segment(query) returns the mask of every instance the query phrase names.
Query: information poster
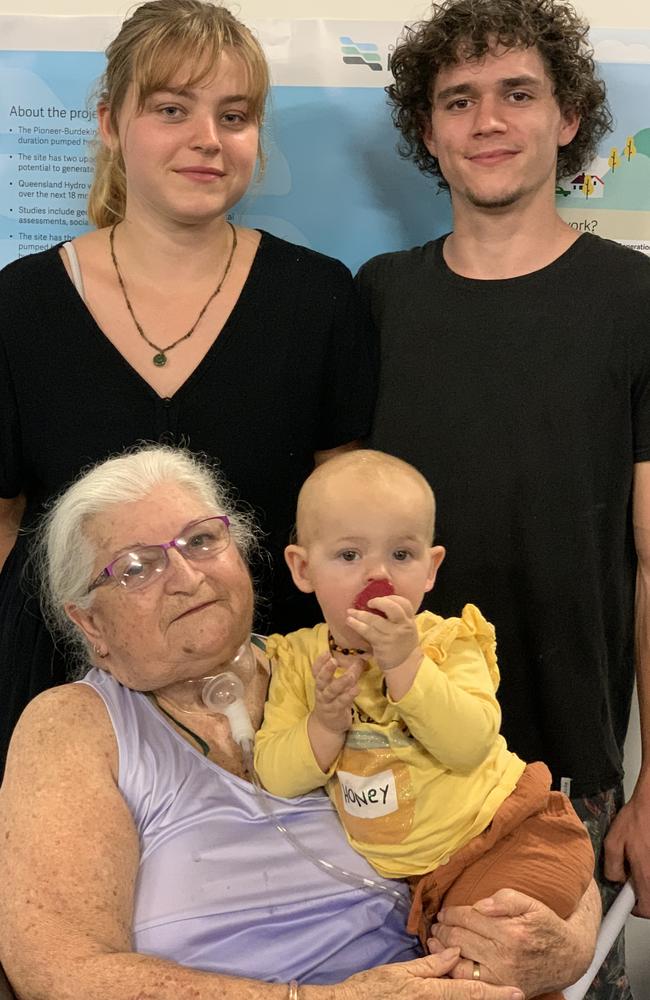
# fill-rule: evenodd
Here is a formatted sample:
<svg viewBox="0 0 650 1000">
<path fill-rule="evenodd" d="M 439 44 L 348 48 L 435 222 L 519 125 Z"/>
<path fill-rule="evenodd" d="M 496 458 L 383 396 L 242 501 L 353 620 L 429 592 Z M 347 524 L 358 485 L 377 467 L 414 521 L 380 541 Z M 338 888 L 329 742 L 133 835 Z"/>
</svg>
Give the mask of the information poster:
<svg viewBox="0 0 650 1000">
<path fill-rule="evenodd" d="M 558 208 L 563 218 L 575 228 L 613 239 L 650 253 L 650 102 L 650 31 L 593 29 L 591 37 L 614 117 L 614 131 L 604 139 L 596 161 L 576 176 L 563 179 L 558 187 Z"/>
<path fill-rule="evenodd" d="M 75 74 L 73 79 L 65 73 L 65 60 L 62 53 L 5 53 L 0 68 L 0 92 L 2 103 L 3 134 L 2 167 L 2 227 L 3 255 L 5 259 L 37 251 L 62 240 L 70 238 L 87 227 L 86 200 L 92 169 L 92 155 L 89 145 L 95 134 L 95 110 L 85 104 L 85 94 L 78 84 L 80 75 L 89 80 L 101 73 L 104 59 L 99 53 L 74 53 Z"/>
<path fill-rule="evenodd" d="M 451 228 L 449 197 L 395 151 L 399 136 L 392 124 L 383 88 L 390 82 L 390 55 L 402 26 L 399 22 L 326 21 L 306 20 L 262 20 L 252 24 L 268 54 L 274 82 L 264 136 L 268 159 L 267 171 L 232 213 L 232 219 L 343 259 L 353 270 L 371 255 L 423 243 Z M 73 237 L 88 227 L 85 206 L 92 169 L 96 88 L 104 63 L 103 50 L 120 25 L 113 17 L 45 17 L 0 15 L 0 30 L 5 48 L 0 53 L 0 264 Z M 583 173 L 560 182 L 557 192 L 558 209 L 571 226 L 650 250 L 650 113 L 643 95 L 650 93 L 650 32 L 594 30 L 592 38 L 616 119 L 615 131 L 604 142 L 596 161 Z"/>
</svg>

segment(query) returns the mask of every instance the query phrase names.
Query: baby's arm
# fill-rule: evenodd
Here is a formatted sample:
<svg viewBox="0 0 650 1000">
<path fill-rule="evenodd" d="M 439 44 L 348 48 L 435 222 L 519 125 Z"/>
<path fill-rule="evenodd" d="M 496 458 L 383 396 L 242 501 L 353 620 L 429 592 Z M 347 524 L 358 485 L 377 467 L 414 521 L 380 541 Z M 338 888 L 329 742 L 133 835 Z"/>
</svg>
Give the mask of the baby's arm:
<svg viewBox="0 0 650 1000">
<path fill-rule="evenodd" d="M 487 656 L 492 656 L 494 673 L 499 677 L 493 653 L 485 653 L 478 636 L 488 645 L 493 644 L 493 630 L 476 609 L 468 607 L 463 614 L 455 638 L 445 639 L 438 626 L 420 638 L 411 605 L 403 598 L 393 596 L 373 599 L 367 607 L 383 611 L 384 619 L 370 612 L 355 610 L 350 612 L 348 621 L 372 646 L 374 658 L 384 673 L 388 695 L 415 738 L 443 765 L 461 773 L 471 771 L 485 759 L 499 732 L 501 715 L 495 695 L 495 680 L 491 674 Z"/>
<path fill-rule="evenodd" d="M 349 610 L 347 622 L 371 646 L 373 657 L 385 676 L 387 692 L 393 701 L 397 701 L 405 695 L 412 685 L 423 657 L 415 613 L 411 601 L 399 595 L 372 598 L 367 604 L 368 611 L 357 607 Z"/>
<path fill-rule="evenodd" d="M 274 663 L 263 723 L 257 734 L 255 744 L 255 768 L 264 787 L 273 794 L 284 797 L 294 797 L 325 785 L 331 776 L 351 720 L 351 705 L 356 692 L 356 683 L 363 663 L 334 679 L 329 651 L 316 658 L 312 669 L 316 682 L 314 710 L 310 711 L 306 685 L 309 681 L 289 651 L 279 650 L 277 659 Z"/>
<path fill-rule="evenodd" d="M 395 705 L 414 737 L 444 766 L 461 773 L 467 773 L 481 764 L 492 748 L 500 730 L 501 712 L 494 691 L 494 685 L 483 650 L 474 635 L 457 636 L 439 663 L 437 659 L 440 650 L 430 649 L 431 655 L 423 655 L 417 674 L 410 689 Z"/>
<path fill-rule="evenodd" d="M 263 723 L 255 737 L 255 768 L 264 787 L 273 794 L 289 798 L 307 793 L 325 784 L 327 779 L 314 757 L 307 732 L 307 723 L 310 712 L 305 684 L 306 680 L 289 651 L 278 650 L 278 659 L 274 659 L 268 696 L 265 706 Z"/>
<path fill-rule="evenodd" d="M 352 724 L 352 706 L 355 696 L 358 692 L 357 682 L 363 667 L 363 661 L 357 657 L 352 660 L 345 671 L 338 677 L 334 676 L 339 665 L 328 650 L 316 658 L 312 667 L 315 683 L 315 703 L 307 724 L 307 731 L 314 756 L 322 770 L 329 775 L 331 769 L 336 761 L 345 741 L 346 734 Z"/>
</svg>

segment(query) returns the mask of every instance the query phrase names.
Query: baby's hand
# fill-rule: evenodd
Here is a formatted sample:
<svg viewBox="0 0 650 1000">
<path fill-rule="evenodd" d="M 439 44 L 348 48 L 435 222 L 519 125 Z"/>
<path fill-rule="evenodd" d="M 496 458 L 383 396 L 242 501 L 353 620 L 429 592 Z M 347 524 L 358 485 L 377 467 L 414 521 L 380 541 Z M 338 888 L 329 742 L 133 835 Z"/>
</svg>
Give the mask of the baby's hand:
<svg viewBox="0 0 650 1000">
<path fill-rule="evenodd" d="M 413 606 L 406 598 L 395 595 L 374 598 L 368 601 L 368 607 L 382 612 L 385 618 L 368 611 L 349 609 L 347 622 L 372 648 L 373 656 L 382 671 L 389 671 L 403 664 L 419 647 L 419 639 Z"/>
<path fill-rule="evenodd" d="M 333 733 L 340 734 L 347 732 L 352 722 L 352 705 L 358 690 L 357 682 L 364 667 L 364 660 L 359 657 L 350 657 L 344 673 L 335 678 L 335 673 L 339 665 L 328 650 L 317 657 L 312 665 L 312 671 L 316 682 L 315 699 L 315 706 L 312 713 L 324 728 Z"/>
</svg>

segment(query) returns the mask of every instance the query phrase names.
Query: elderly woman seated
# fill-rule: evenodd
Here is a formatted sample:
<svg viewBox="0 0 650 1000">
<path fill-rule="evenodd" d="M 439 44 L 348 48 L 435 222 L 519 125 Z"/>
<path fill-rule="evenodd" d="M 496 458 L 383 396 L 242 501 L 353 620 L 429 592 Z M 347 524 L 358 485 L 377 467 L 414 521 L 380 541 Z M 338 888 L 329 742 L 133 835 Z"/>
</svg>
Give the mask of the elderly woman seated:
<svg viewBox="0 0 650 1000">
<path fill-rule="evenodd" d="M 45 605 L 54 624 L 76 637 L 87 672 L 82 681 L 45 692 L 28 706 L 14 734 L 0 800 L 0 959 L 22 1000 L 95 1000 L 220 998 L 325 1000 L 403 998 L 510 1000 L 520 995 L 511 984 L 536 994 L 577 979 L 591 955 L 598 909 L 593 888 L 566 924 L 535 901 L 513 893 L 476 907 L 451 910 L 435 930 L 443 943 L 459 947 L 422 958 L 405 930 L 405 890 L 399 885 L 361 887 L 315 863 L 320 856 L 340 869 L 377 880 L 364 861 L 349 848 L 326 796 L 319 793 L 288 801 L 274 798 L 270 815 L 252 784 L 225 715 L 209 710 L 201 699 L 205 679 L 247 664 L 243 698 L 254 728 L 261 723 L 269 669 L 262 649 L 251 645 L 253 590 L 245 559 L 253 542 L 250 524 L 234 511 L 213 472 L 187 453 L 153 446 L 97 465 L 64 493 L 46 517 L 39 548 L 45 579 Z M 481 982 L 471 981 L 472 960 L 481 962 Z M 292 834 L 289 840 L 276 827 L 275 817 Z"/>
</svg>

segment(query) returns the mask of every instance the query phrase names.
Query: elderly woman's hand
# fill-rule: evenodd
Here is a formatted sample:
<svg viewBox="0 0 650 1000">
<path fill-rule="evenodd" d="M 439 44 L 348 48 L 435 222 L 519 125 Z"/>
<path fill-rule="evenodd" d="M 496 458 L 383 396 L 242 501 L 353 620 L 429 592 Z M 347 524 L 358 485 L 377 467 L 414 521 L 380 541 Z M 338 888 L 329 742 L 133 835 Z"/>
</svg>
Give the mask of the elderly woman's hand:
<svg viewBox="0 0 650 1000">
<path fill-rule="evenodd" d="M 455 980 L 444 977 L 451 973 L 458 960 L 459 948 L 447 948 L 440 953 L 405 963 L 382 966 L 354 975 L 335 988 L 334 997 L 338 1000 L 405 1000 L 524 1000 L 523 994 L 517 988 L 491 985 L 486 982 Z"/>
<path fill-rule="evenodd" d="M 438 916 L 438 923 L 433 926 L 428 944 L 431 952 L 442 954 L 445 947 L 456 946 L 461 949 L 461 957 L 449 974 L 455 979 L 471 979 L 478 961 L 481 983 L 515 983 L 528 996 L 534 996 L 562 988 L 576 981 L 583 974 L 592 958 L 600 919 L 600 900 L 596 886 L 592 881 L 575 911 L 567 921 L 563 920 L 542 903 L 514 890 L 504 889 L 472 906 L 456 906 L 445 909 Z"/>
</svg>

